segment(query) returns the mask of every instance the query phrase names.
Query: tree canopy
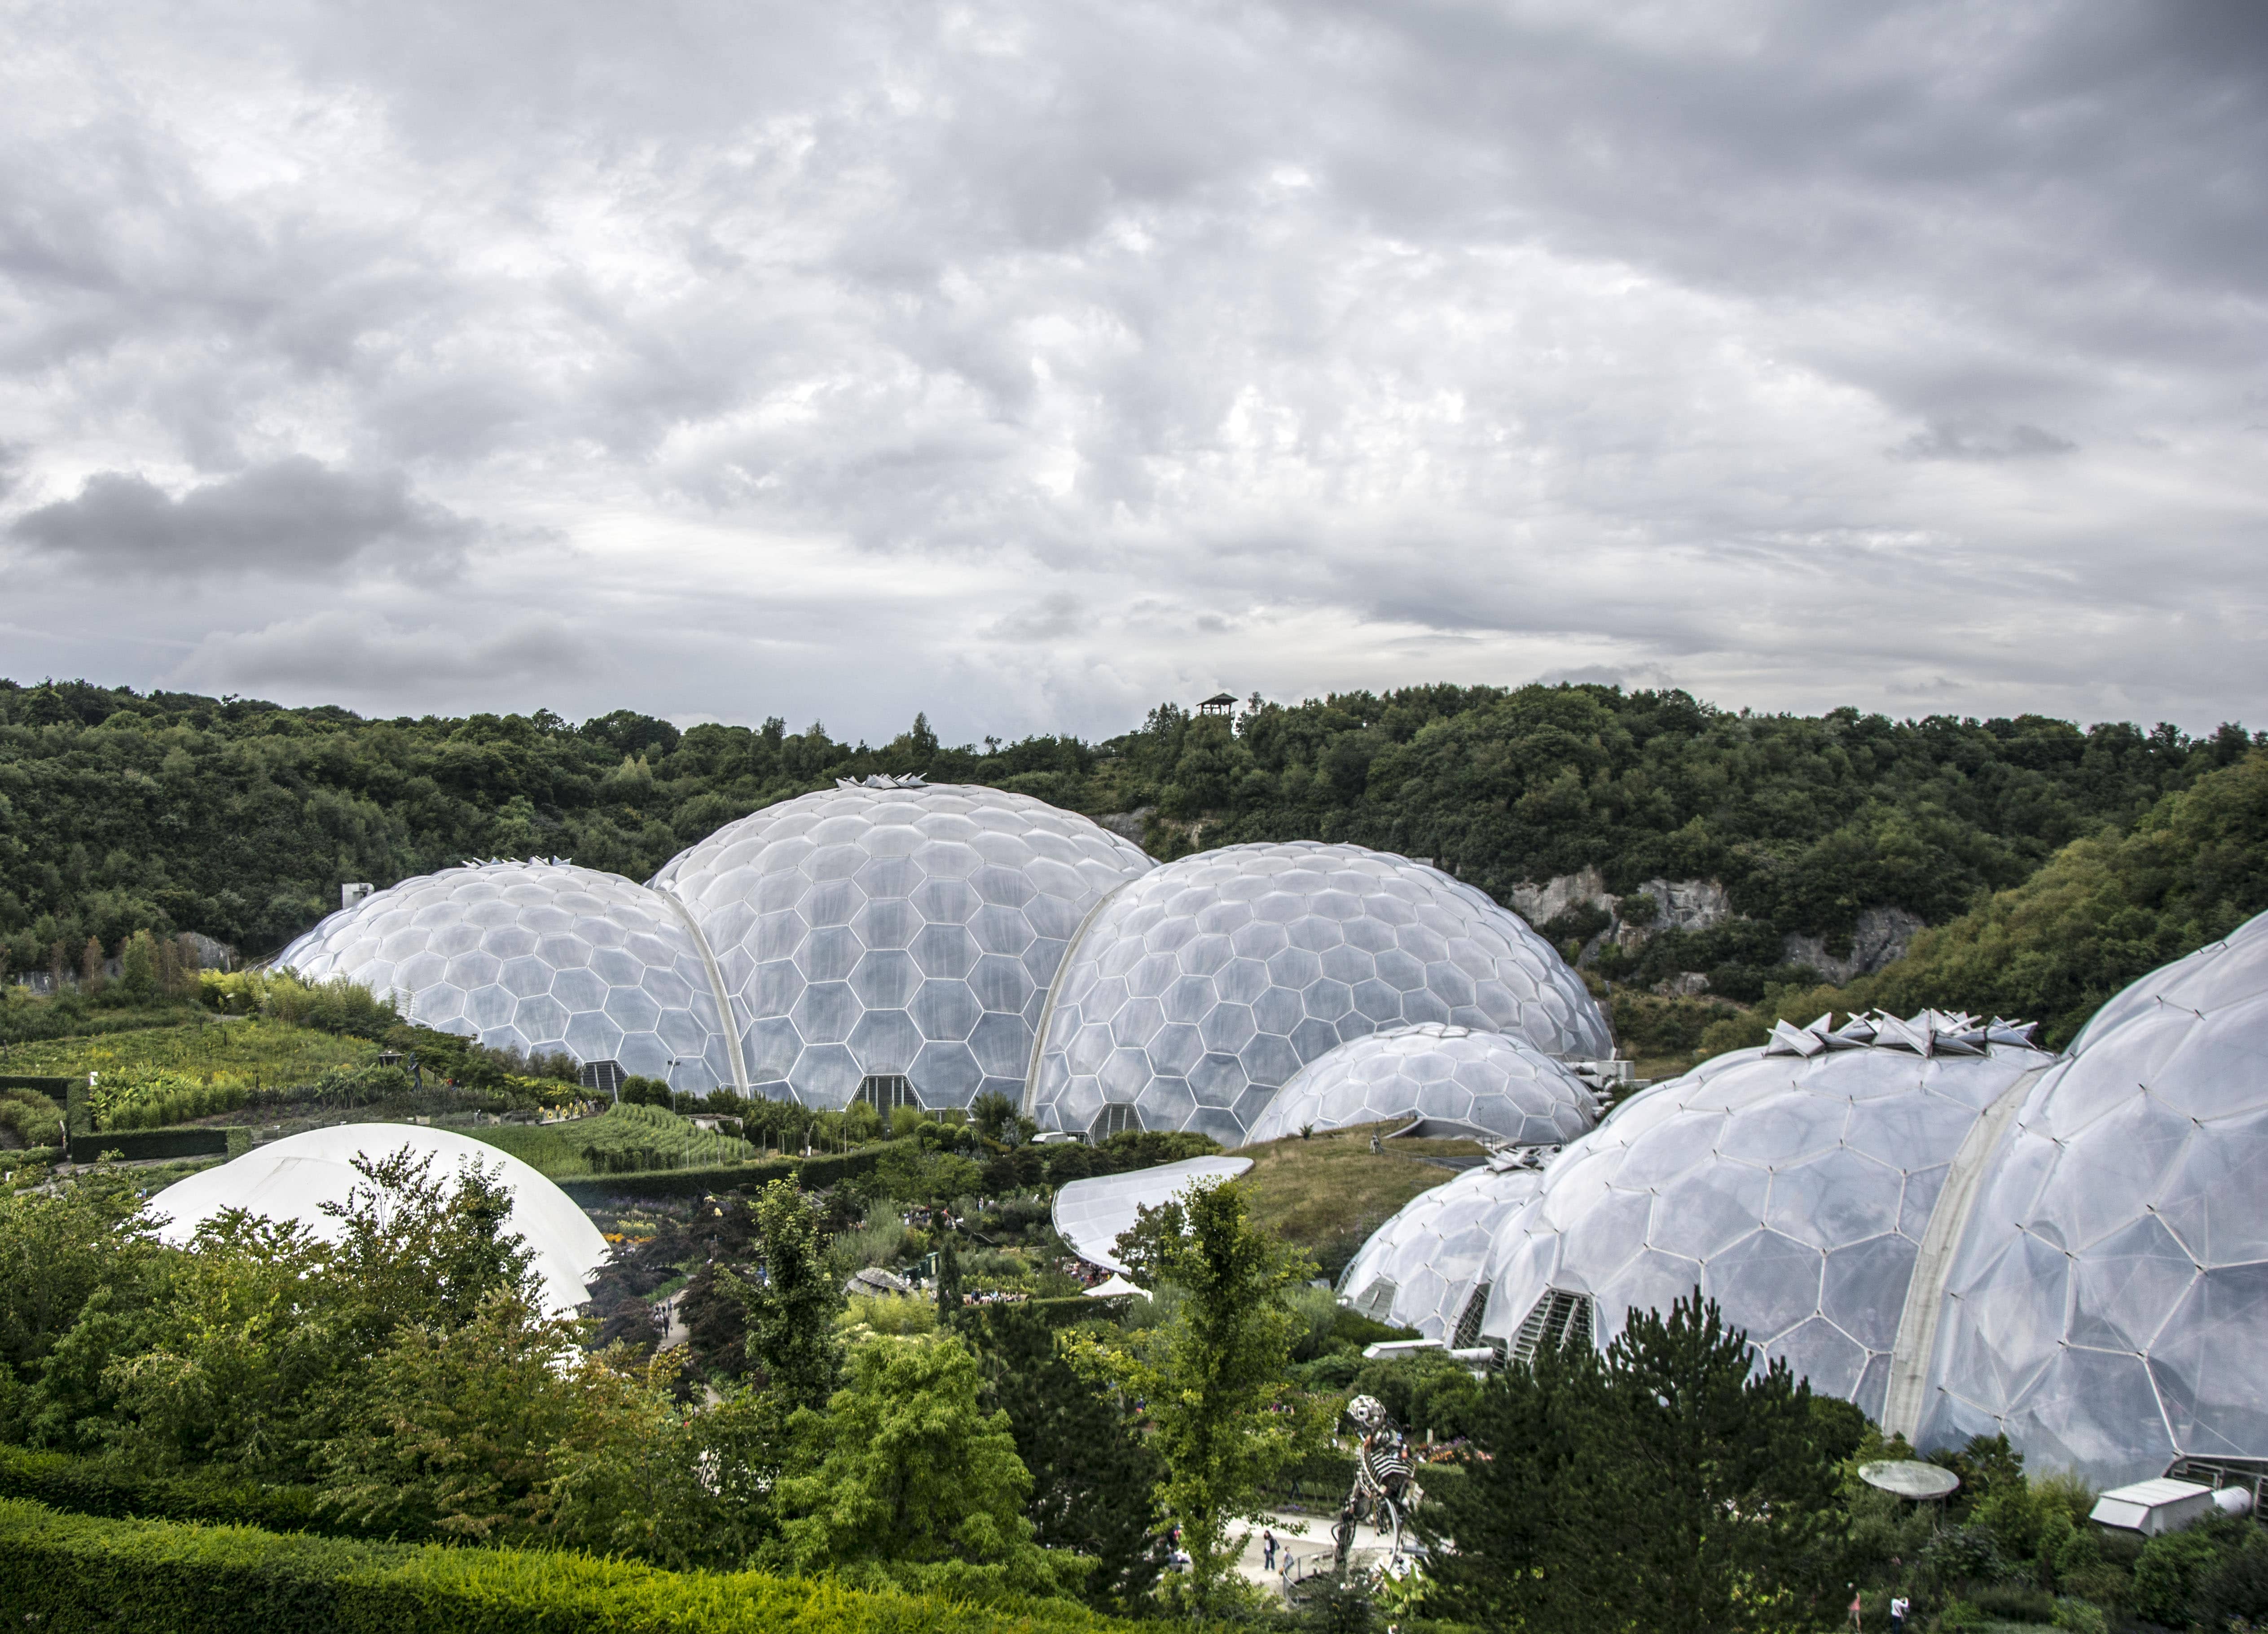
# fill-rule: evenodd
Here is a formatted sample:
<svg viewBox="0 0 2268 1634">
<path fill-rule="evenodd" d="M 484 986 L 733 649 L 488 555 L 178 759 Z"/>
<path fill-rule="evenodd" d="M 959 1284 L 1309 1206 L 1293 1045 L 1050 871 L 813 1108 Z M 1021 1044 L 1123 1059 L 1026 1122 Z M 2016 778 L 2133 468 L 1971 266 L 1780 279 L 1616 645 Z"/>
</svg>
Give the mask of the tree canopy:
<svg viewBox="0 0 2268 1634">
<path fill-rule="evenodd" d="M 840 742 L 821 726 L 674 725 L 622 710 L 574 725 L 551 713 L 369 720 L 342 710 L 58 682 L 0 682 L 0 944 L 16 970 L 77 963 L 88 937 L 109 949 L 137 930 L 204 932 L 252 952 L 270 952 L 335 905 L 342 880 L 389 883 L 475 857 L 555 855 L 643 880 L 683 846 L 747 812 L 845 777 L 891 771 L 1004 787 L 1090 814 L 1142 813 L 1144 843 L 1160 857 L 1237 840 L 1345 840 L 1432 858 L 1502 899 L 1514 885 L 1596 866 L 1617 892 L 1654 877 L 1721 879 L 1739 911 L 1777 931 L 1837 937 L 1870 905 L 1901 906 L 1935 924 L 1963 912 L 1979 892 L 2016 885 L 2062 845 L 2139 815 L 2254 743 L 2235 725 L 2195 740 L 2170 726 L 2078 725 L 2043 718 L 1893 719 L 1846 709 L 1811 717 L 1726 711 L 1680 693 L 1587 686 L 1423 686 L 1279 704 L 1256 701 L 1233 719 L 1160 704 L 1139 729 L 1093 744 L 1063 734 L 979 747 L 943 745 L 924 718 L 882 746 Z"/>
</svg>

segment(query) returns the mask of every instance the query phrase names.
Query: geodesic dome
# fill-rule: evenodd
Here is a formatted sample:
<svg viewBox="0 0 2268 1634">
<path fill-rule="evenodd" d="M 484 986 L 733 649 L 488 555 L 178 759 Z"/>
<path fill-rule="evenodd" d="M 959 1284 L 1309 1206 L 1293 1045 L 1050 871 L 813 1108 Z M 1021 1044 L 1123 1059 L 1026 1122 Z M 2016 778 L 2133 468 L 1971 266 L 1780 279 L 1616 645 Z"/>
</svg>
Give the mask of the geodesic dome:
<svg viewBox="0 0 2268 1634">
<path fill-rule="evenodd" d="M 1387 1028 L 1433 1021 L 1517 1035 L 1547 1055 L 1591 1059 L 1610 1053 L 1610 1032 L 1580 980 L 1545 940 L 1483 894 L 1425 865 L 1357 846 L 1298 842 L 1226 846 L 1160 866 L 1109 896 L 1084 930 L 1056 985 L 1025 1105 L 1043 1128 L 1084 1131 L 1101 1126 L 1199 1130 L 1230 1145 L 1241 1143 L 1278 1091 L 1302 1067 L 1344 1042 Z"/>
<path fill-rule="evenodd" d="M 751 1085 L 756 1092 L 828 1108 L 843 1107 L 866 1085 L 931 1108 L 963 1108 L 986 1090 L 1020 1097 L 1038 1017 L 1067 947 L 1085 916 L 1108 891 L 1154 865 L 1137 847 L 1086 818 L 1018 794 L 983 787 L 876 781 L 806 795 L 752 813 L 684 850 L 654 876 L 652 885 L 681 900 L 707 937 L 740 1024 Z"/>
<path fill-rule="evenodd" d="M 1908 1022 L 1860 1021 L 1838 1033 L 1791 1028 L 1771 1049 L 1732 1052 L 1625 1101 L 1549 1167 L 1533 1201 L 1505 1226 L 1486 1271 L 1491 1289 L 1482 1331 L 1519 1354 L 1566 1323 L 1574 1309 L 1602 1347 L 1623 1329 L 1630 1308 L 1664 1311 L 1697 1284 L 1753 1341 L 1826 1394 L 1842 1395 L 1880 1420 L 1918 1252 L 1952 1161 L 1982 1113 L 2050 1056 L 2017 1041 L 2029 1033 L 1926 1014 Z"/>
<path fill-rule="evenodd" d="M 1519 1145 L 1559 1145 L 1593 1128 L 1598 1115 L 1597 1099 L 1574 1074 L 1520 1038 L 1443 1023 L 1428 1022 L 1355 1039 L 1328 1051 L 1294 1074 L 1256 1121 L 1246 1144 L 1256 1145 L 1300 1132 L 1302 1129 L 1331 1130 L 1393 1119 L 1423 1118 L 1420 1133 L 1435 1137 L 1463 1137 Z"/>
<path fill-rule="evenodd" d="M 357 1156 L 379 1159 L 404 1149 L 432 1159 L 431 1178 L 452 1177 L 472 1162 L 500 1175 L 512 1199 L 507 1227 L 530 1248 L 547 1307 L 555 1314 L 570 1313 L 585 1300 L 587 1281 L 609 1255 L 606 1240 L 582 1210 L 548 1178 L 518 1158 L 452 1130 L 404 1124 L 348 1124 L 314 1130 L 267 1145 L 167 1187 L 151 1200 L 151 1214 L 162 1218 L 159 1238 L 178 1246 L 189 1242 L 202 1224 L 226 1209 L 238 1209 L 282 1223 L 296 1219 L 319 1240 L 336 1242 L 344 1226 L 321 1205 L 345 1203 L 352 1191 L 369 1183 L 352 1163 Z"/>
<path fill-rule="evenodd" d="M 396 994 L 405 1017 L 440 1031 L 475 1036 L 485 1045 L 534 1052 L 565 1051 L 581 1063 L 617 1060 L 626 1072 L 666 1079 L 675 1088 L 698 1093 L 737 1082 L 728 1025 L 697 938 L 668 899 L 625 878 L 563 862 L 482 862 L 408 880 L 329 916 L 284 951 L 276 963 L 311 982 L 344 976 L 379 995 Z"/>
<path fill-rule="evenodd" d="M 1924 1445 L 2002 1431 L 2038 1465 L 2071 1465 L 2105 1485 L 2160 1474 L 2175 1455 L 2268 1457 L 2268 915 L 2217 943 L 2136 982 L 2097 1013 L 2056 1064 L 2033 1085 L 1992 1158 L 1945 1284 Z"/>
<path fill-rule="evenodd" d="M 1505 1222 L 1531 1199 L 1543 1181 L 1541 1168 L 1509 1164 L 1476 1167 L 1415 1197 L 1375 1232 L 1341 1275 L 1337 1286 L 1341 1303 L 1373 1320 L 1408 1329 L 1456 1348 L 1477 1345 L 1489 1292 L 1484 1276 L 1494 1242 Z"/>
</svg>

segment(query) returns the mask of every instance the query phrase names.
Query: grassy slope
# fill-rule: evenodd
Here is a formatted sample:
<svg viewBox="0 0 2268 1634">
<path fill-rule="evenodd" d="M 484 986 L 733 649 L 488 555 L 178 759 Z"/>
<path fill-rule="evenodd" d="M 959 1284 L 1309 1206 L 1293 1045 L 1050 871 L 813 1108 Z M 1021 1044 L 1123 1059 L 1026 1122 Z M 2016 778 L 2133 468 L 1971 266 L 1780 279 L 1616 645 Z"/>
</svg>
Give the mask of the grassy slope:
<svg viewBox="0 0 2268 1634">
<path fill-rule="evenodd" d="M 1452 1170 L 1420 1160 L 1425 1156 L 1477 1155 L 1482 1149 L 1469 1141 L 1385 1140 L 1379 1153 L 1369 1149 L 1373 1134 L 1382 1135 L 1395 1125 L 1384 1124 L 1339 1130 L 1303 1139 L 1295 1137 L 1238 1152 L 1255 1159 L 1245 1181 L 1257 1221 L 1314 1254 L 1327 1274 L 1333 1274 L 1374 1229 L 1416 1195 L 1454 1178 Z"/>
<path fill-rule="evenodd" d="M 367 1064 L 380 1052 L 376 1043 L 261 1018 L 226 1021 L 195 1021 L 136 1031 L 32 1041 L 0 1047 L 0 1074 L 75 1077 L 89 1072 L 136 1067 L 165 1068 L 197 1078 L 240 1079 L 246 1086 L 309 1083 L 334 1066 Z"/>
<path fill-rule="evenodd" d="M 508 1152 L 553 1179 L 608 1172 L 593 1165 L 586 1154 L 592 1148 L 608 1152 L 652 1152 L 659 1159 L 653 1167 L 696 1167 L 733 1162 L 755 1155 L 753 1147 L 743 1140 L 696 1130 L 689 1120 L 657 1108 L 622 1105 L 599 1116 L 547 1126 L 493 1126 L 468 1128 L 464 1132 Z"/>
</svg>

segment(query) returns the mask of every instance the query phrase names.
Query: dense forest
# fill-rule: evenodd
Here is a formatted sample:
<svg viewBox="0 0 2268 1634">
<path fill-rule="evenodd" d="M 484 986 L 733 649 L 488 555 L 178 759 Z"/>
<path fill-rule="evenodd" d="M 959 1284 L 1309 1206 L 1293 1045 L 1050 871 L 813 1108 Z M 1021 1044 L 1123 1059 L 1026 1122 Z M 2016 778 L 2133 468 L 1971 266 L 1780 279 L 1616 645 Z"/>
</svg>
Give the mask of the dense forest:
<svg viewBox="0 0 2268 1634">
<path fill-rule="evenodd" d="M 880 747 L 839 742 L 822 727 L 675 725 L 625 710 L 573 725 L 553 715 L 366 719 L 344 710 L 63 682 L 0 683 L 0 946 L 14 969 L 39 968 L 92 937 L 109 947 L 136 931 L 202 931 L 254 953 L 272 951 L 335 904 L 340 880 L 388 882 L 474 857 L 556 855 L 642 880 L 685 844 L 759 806 L 848 777 L 885 771 L 1002 786 L 1095 815 L 1132 814 L 1155 856 L 1259 838 L 1348 840 L 1431 858 L 1503 900 L 1516 885 L 1596 865 L 1617 893 L 1653 877 L 1718 879 L 1764 944 L 1786 932 L 1845 938 L 1863 908 L 1893 905 L 1941 924 L 2029 878 L 2064 846 L 2127 827 L 2256 744 L 2239 725 L 2194 739 L 2170 726 L 2078 725 L 2043 718 L 1896 720 L 1845 709 L 1815 718 L 1726 711 L 1680 693 L 1588 686 L 1421 687 L 1282 705 L 1255 698 L 1226 718 L 1160 704 L 1139 729 L 1094 744 L 1064 736 L 947 747 L 923 719 Z"/>
</svg>

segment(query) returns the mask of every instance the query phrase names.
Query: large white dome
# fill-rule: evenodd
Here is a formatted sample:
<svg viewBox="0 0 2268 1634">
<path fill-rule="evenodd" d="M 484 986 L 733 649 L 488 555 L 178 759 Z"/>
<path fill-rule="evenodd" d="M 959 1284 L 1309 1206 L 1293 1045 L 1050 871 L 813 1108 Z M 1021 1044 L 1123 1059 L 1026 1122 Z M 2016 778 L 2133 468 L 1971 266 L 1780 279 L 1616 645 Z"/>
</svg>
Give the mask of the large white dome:
<svg viewBox="0 0 2268 1634">
<path fill-rule="evenodd" d="M 1058 980 L 1026 1106 L 1044 1128 L 1077 1131 L 1125 1126 L 1198 1130 L 1232 1146 L 1243 1141 L 1278 1091 L 1304 1066 L 1344 1042 L 1386 1028 L 1433 1021 L 1517 1035 L 1549 1056 L 1591 1059 L 1610 1053 L 1610 1032 L 1580 980 L 1546 941 L 1484 894 L 1427 865 L 1358 846 L 1301 842 L 1236 845 L 1179 859 L 1125 886 L 1097 909 Z"/>
<path fill-rule="evenodd" d="M 1916 1261 L 1951 1164 L 1982 1114 L 2049 1056 L 2014 1041 L 2026 1034 L 1982 1029 L 1926 1015 L 1908 1022 L 1855 1023 L 1834 1036 L 1783 1029 L 1810 1054 L 1734 1051 L 1632 1098 L 1558 1156 L 1531 1203 L 1505 1224 L 1486 1273 L 1491 1290 L 1482 1331 L 1518 1351 L 1524 1334 L 1562 1326 L 1555 1308 L 1587 1299 L 1591 1336 L 1602 1346 L 1623 1329 L 1630 1308 L 1667 1310 L 1697 1286 L 1769 1354 L 1784 1358 L 1820 1392 L 1841 1395 L 1881 1419 Z"/>
<path fill-rule="evenodd" d="M 195 1174 L 159 1192 L 149 1205 L 151 1214 L 165 1218 L 158 1236 L 177 1246 L 187 1244 L 203 1223 L 225 1210 L 237 1209 L 280 1222 L 298 1221 L 320 1240 L 336 1241 L 343 1232 L 340 1221 L 322 1210 L 323 1203 L 344 1204 L 353 1189 L 369 1183 L 351 1164 L 357 1156 L 377 1159 L 404 1149 L 432 1157 L 434 1178 L 453 1176 L 472 1162 L 493 1172 L 501 1165 L 503 1183 L 513 1196 L 509 1227 L 530 1247 L 547 1305 L 555 1314 L 570 1313 L 585 1301 L 588 1279 L 608 1258 L 608 1246 L 592 1221 L 563 1192 L 533 1167 L 497 1149 L 448 1130 L 415 1125 L 350 1124 L 315 1130 L 260 1147 L 224 1165 Z"/>
<path fill-rule="evenodd" d="M 1340 1045 L 1304 1066 L 1283 1087 L 1256 1122 L 1247 1143 L 1256 1145 L 1314 1129 L 1331 1130 L 1395 1119 L 1422 1118 L 1422 1134 L 1522 1145 L 1557 1145 L 1575 1139 L 1596 1124 L 1599 1106 L 1594 1094 L 1573 1073 L 1518 1037 L 1442 1023 L 1428 1022 L 1373 1034 Z"/>
<path fill-rule="evenodd" d="M 1503 1224 L 1531 1199 L 1543 1182 L 1543 1172 L 1533 1167 L 1484 1165 L 1418 1196 L 1379 1228 L 1342 1273 L 1337 1286 L 1342 1303 L 1374 1320 L 1410 1329 L 1458 1349 L 1477 1345 L 1490 1292 L 1484 1277 L 1491 1253 Z"/>
<path fill-rule="evenodd" d="M 395 993 L 406 1018 L 497 1048 L 571 1054 L 579 1062 L 617 1060 L 628 1072 L 666 1079 L 676 1088 L 698 1093 L 740 1080 L 723 1005 L 696 931 L 668 898 L 622 877 L 565 863 L 533 861 L 475 864 L 406 880 L 331 915 L 285 949 L 276 963 L 312 982 L 341 975 L 380 995 Z"/>
<path fill-rule="evenodd" d="M 2219 942 L 2137 982 L 2099 1012 L 2058 1064 L 2031 1086 L 1991 1162 L 1946 1283 L 1925 1440 L 1935 1445 L 2002 1430 L 2036 1462 L 2074 1466 L 2094 1481 L 2112 1484 L 2160 1473 L 2176 1454 L 2268 1458 L 2268 915 Z"/>
<path fill-rule="evenodd" d="M 1109 891 L 1154 865 L 1138 848 L 1086 818 L 1020 795 L 972 785 L 838 786 L 768 807 L 728 825 L 674 858 L 652 882 L 683 902 L 713 948 L 727 997 L 737 1012 L 754 1090 L 828 1108 L 845 1105 L 867 1078 L 904 1078 L 924 1107 L 963 1108 L 986 1090 L 1020 1097 L 1037 1020 L 1066 949 L 1084 917 Z"/>
</svg>

